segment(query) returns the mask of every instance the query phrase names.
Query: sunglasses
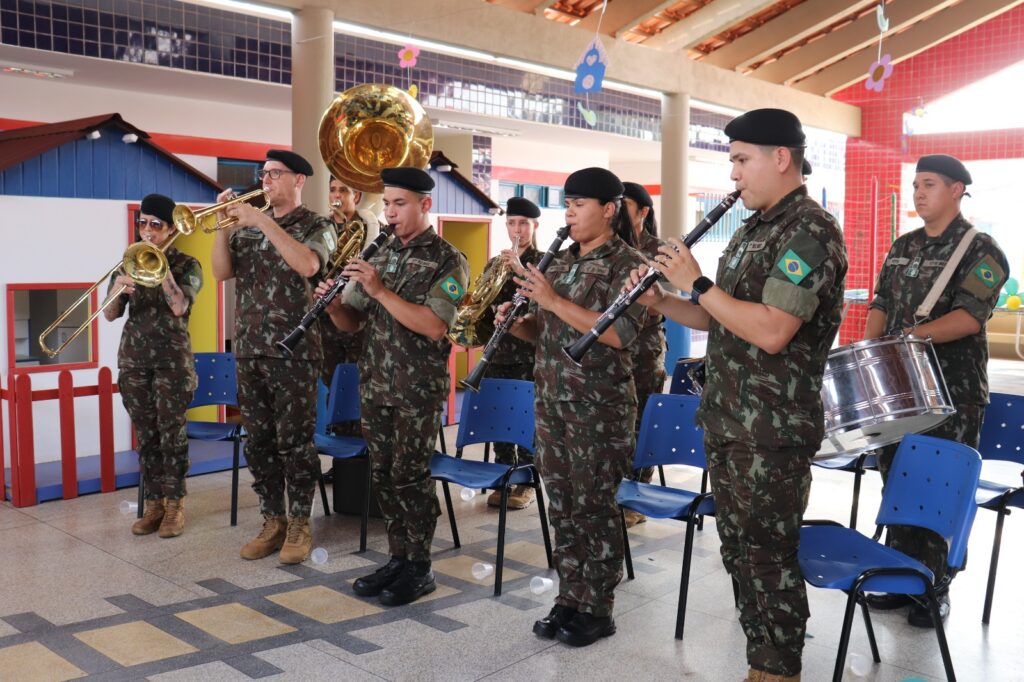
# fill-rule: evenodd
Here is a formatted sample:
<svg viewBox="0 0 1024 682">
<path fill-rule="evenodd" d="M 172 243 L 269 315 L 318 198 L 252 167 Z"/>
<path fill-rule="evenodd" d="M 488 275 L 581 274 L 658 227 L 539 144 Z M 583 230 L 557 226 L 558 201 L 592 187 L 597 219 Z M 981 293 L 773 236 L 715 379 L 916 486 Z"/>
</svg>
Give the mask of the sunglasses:
<svg viewBox="0 0 1024 682">
<path fill-rule="evenodd" d="M 142 228 L 148 226 L 156 230 L 161 230 L 167 223 L 157 219 L 150 220 L 139 218 L 137 221 L 137 227 Z"/>
</svg>

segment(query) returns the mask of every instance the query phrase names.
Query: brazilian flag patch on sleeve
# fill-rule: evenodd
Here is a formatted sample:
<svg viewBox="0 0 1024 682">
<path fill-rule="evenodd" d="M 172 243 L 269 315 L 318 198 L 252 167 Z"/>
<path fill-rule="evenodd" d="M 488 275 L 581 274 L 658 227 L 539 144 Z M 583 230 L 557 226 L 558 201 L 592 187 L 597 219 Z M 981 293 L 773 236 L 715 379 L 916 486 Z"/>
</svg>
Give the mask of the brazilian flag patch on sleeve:
<svg viewBox="0 0 1024 682">
<path fill-rule="evenodd" d="M 441 287 L 446 294 L 454 301 L 459 301 L 462 297 L 464 293 L 464 290 L 460 283 L 452 276 L 448 276 L 441 284 Z"/>
<path fill-rule="evenodd" d="M 788 249 L 776 265 L 786 276 L 792 283 L 798 284 L 811 272 L 811 267 L 791 249 Z"/>
<path fill-rule="evenodd" d="M 986 288 L 991 289 L 995 286 L 999 279 L 999 277 L 991 265 L 986 260 L 983 261 L 975 268 L 974 273 Z"/>
</svg>

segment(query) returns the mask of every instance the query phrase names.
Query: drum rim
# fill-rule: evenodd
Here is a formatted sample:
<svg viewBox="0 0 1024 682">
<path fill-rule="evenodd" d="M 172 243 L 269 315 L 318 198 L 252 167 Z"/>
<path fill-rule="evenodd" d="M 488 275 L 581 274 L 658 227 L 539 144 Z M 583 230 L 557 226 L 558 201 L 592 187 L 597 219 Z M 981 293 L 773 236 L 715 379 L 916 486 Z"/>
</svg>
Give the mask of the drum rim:
<svg viewBox="0 0 1024 682">
<path fill-rule="evenodd" d="M 843 351 L 852 350 L 856 350 L 868 347 L 875 347 L 899 343 L 919 343 L 931 345 L 930 339 L 915 336 L 895 335 L 887 335 L 869 339 L 865 339 L 840 346 L 830 351 L 829 356 L 836 355 Z"/>
</svg>

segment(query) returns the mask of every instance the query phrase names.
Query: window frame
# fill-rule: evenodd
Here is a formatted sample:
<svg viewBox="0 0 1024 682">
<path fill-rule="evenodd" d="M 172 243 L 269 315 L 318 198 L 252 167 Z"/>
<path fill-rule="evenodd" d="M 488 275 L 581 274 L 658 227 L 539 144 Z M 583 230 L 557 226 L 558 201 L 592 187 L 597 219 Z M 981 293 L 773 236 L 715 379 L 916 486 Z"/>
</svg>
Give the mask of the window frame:
<svg viewBox="0 0 1024 682">
<path fill-rule="evenodd" d="M 10 375 L 55 372 L 66 370 L 94 369 L 99 367 L 99 328 L 98 317 L 90 323 L 88 332 L 91 336 L 90 359 L 84 362 L 72 362 L 20 367 L 17 364 L 15 344 L 15 291 L 86 289 L 92 286 L 92 282 L 30 283 L 6 283 L 7 327 L 7 370 Z M 98 288 L 90 294 L 90 311 L 95 311 L 99 304 Z M 30 338 L 30 344 L 38 340 Z"/>
</svg>

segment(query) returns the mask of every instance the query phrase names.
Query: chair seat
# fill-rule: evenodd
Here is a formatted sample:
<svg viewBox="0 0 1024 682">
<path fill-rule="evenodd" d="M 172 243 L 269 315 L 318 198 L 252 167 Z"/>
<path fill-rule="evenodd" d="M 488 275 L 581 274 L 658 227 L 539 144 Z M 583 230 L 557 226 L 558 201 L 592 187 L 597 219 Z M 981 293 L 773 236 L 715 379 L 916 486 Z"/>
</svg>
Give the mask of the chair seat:
<svg viewBox="0 0 1024 682">
<path fill-rule="evenodd" d="M 235 435 L 239 425 L 232 423 L 211 422 L 203 421 L 188 421 L 186 430 L 188 438 L 207 441 L 224 441 L 231 440 Z"/>
<path fill-rule="evenodd" d="M 367 446 L 364 439 L 350 436 L 338 436 L 319 434 L 314 434 L 314 443 L 318 453 L 339 459 L 346 459 L 361 456 L 367 454 Z"/>
<path fill-rule="evenodd" d="M 503 464 L 458 458 L 435 451 L 430 462 L 430 470 L 432 478 L 463 486 L 468 488 L 493 489 L 501 486 L 503 478 L 510 467 Z M 511 476 L 509 483 L 513 485 L 524 485 L 533 483 L 532 467 L 518 468 Z"/>
<path fill-rule="evenodd" d="M 798 559 L 805 580 L 819 588 L 850 590 L 860 574 L 869 569 L 890 568 L 909 568 L 921 572 L 929 581 L 933 580 L 933 573 L 921 563 L 854 530 L 836 526 L 805 526 L 801 529 Z M 926 591 L 917 577 L 883 575 L 870 578 L 863 584 L 862 590 L 867 591 L 906 594 L 922 594 Z"/>
<path fill-rule="evenodd" d="M 691 512 L 691 507 L 700 493 L 636 481 L 629 479 L 623 479 L 616 494 L 616 500 L 619 505 L 653 518 L 686 519 Z M 713 497 L 707 497 L 700 504 L 697 513 L 703 515 L 713 515 L 715 510 Z"/>
<path fill-rule="evenodd" d="M 822 460 L 816 460 L 812 461 L 812 465 L 822 468 L 831 470 L 852 471 L 856 470 L 856 465 L 859 455 L 851 456 L 845 455 L 842 455 Z M 876 455 L 872 454 L 865 457 L 863 468 L 872 470 L 877 469 L 877 459 Z"/>
</svg>

